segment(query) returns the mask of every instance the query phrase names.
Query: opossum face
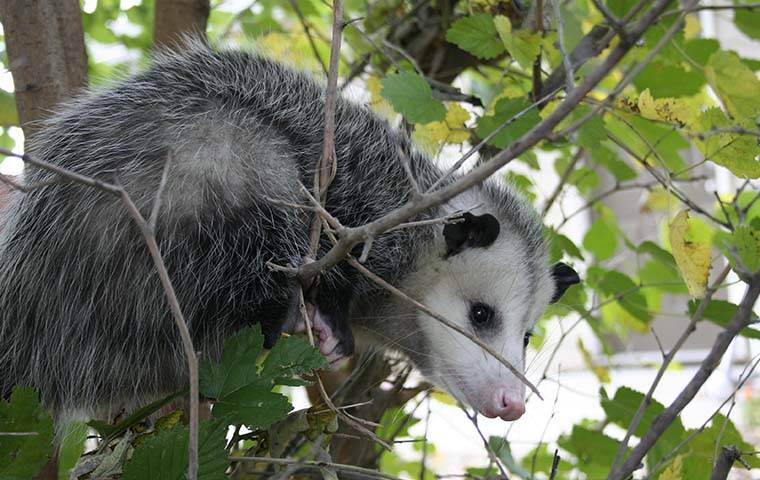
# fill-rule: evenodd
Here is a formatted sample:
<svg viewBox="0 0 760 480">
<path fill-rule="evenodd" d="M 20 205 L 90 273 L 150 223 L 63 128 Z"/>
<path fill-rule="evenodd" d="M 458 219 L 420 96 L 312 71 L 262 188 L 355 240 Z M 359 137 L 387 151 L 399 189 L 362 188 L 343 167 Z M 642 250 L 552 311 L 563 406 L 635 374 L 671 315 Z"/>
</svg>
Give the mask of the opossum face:
<svg viewBox="0 0 760 480">
<path fill-rule="evenodd" d="M 531 245 L 514 232 L 506 231 L 485 217 L 470 216 L 466 223 L 475 221 L 476 228 L 495 229 L 489 233 L 454 232 L 454 241 L 447 235 L 447 253 L 428 278 L 428 287 L 418 293 L 423 303 L 439 314 L 484 341 L 522 373 L 525 365 L 525 353 L 534 325 L 551 301 L 556 301 L 568 286 L 579 280 L 571 268 L 563 264 L 550 268 L 543 253 L 532 251 L 535 245 Z M 525 411 L 525 385 L 499 361 L 469 339 L 450 329 L 426 314 L 420 312 L 419 323 L 426 340 L 426 358 L 415 359 L 425 374 L 460 400 L 472 406 L 485 416 L 510 421 L 518 419 Z M 457 245 L 464 238 L 464 244 Z M 457 228 L 470 228 L 466 225 Z"/>
</svg>

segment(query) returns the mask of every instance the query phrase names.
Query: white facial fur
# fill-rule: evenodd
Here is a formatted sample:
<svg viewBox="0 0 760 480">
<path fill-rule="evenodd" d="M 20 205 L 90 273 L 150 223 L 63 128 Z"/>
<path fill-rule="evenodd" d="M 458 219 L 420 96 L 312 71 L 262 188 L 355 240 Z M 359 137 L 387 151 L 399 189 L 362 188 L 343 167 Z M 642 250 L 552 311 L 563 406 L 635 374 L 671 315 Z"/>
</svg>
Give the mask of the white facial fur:
<svg viewBox="0 0 760 480">
<path fill-rule="evenodd" d="M 491 212 L 500 221 L 500 231 L 495 241 L 486 247 L 467 247 L 447 257 L 442 225 L 437 231 L 434 244 L 424 248 L 422 257 L 417 260 L 417 270 L 409 273 L 398 285 L 402 290 L 434 311 L 487 343 L 519 371 L 524 369 L 524 339 L 548 305 L 555 289 L 539 222 L 526 204 L 515 202 L 488 206 L 494 199 L 472 190 L 445 207 L 444 214 L 467 210 L 476 216 Z M 458 399 L 490 417 L 514 420 L 524 412 L 524 385 L 499 361 L 467 338 L 402 301 L 393 300 L 388 302 L 371 302 L 362 306 L 352 321 L 360 341 L 398 350 L 406 354 L 428 379 L 448 391 Z M 490 306 L 495 314 L 494 327 L 485 331 L 474 326 L 470 319 L 470 307 L 477 302 Z"/>
<path fill-rule="evenodd" d="M 479 337 L 499 353 L 519 371 L 523 371 L 525 360 L 524 340 L 546 308 L 554 292 L 554 286 L 544 252 L 537 252 L 507 225 L 502 224 L 500 233 L 495 242 L 487 247 L 469 248 L 447 258 L 440 256 L 424 270 L 417 272 L 414 284 L 426 286 L 417 291 L 418 298 L 434 311 Z M 515 420 L 524 412 L 525 385 L 498 360 L 470 340 L 423 313 L 419 313 L 419 325 L 426 338 L 430 357 L 436 359 L 423 370 L 426 376 L 458 398 L 487 416 Z M 495 321 L 492 328 L 484 329 L 476 327 L 470 320 L 470 308 L 478 302 L 493 308 Z M 484 208 L 472 210 L 473 214 L 487 213 Z"/>
</svg>

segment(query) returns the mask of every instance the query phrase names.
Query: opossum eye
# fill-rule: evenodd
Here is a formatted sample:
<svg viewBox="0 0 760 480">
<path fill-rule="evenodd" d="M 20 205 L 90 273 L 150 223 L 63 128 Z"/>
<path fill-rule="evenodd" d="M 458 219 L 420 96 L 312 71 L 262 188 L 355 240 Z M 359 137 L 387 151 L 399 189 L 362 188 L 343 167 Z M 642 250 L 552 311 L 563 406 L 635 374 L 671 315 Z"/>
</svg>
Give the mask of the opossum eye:
<svg viewBox="0 0 760 480">
<path fill-rule="evenodd" d="M 527 347 L 530 341 L 530 339 L 533 335 L 533 333 L 531 332 L 527 332 L 524 337 L 524 348 L 528 348 Z"/>
<path fill-rule="evenodd" d="M 495 314 L 493 309 L 488 305 L 481 303 L 475 303 L 470 307 L 469 318 L 471 323 L 477 328 L 485 328 L 492 325 Z"/>
</svg>

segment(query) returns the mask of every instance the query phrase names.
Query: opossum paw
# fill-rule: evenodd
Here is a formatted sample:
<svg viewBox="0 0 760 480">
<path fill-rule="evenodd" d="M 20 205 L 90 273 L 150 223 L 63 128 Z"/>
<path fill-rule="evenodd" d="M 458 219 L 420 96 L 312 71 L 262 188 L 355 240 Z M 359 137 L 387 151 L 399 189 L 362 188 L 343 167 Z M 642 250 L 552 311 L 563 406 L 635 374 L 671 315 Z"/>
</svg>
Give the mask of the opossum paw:
<svg viewBox="0 0 760 480">
<path fill-rule="evenodd" d="M 344 353 L 344 348 L 340 339 L 335 334 L 332 328 L 318 309 L 316 309 L 312 323 L 312 332 L 314 336 L 315 343 L 319 350 L 325 357 L 333 370 L 337 370 L 343 367 L 347 359 Z M 297 332 L 305 332 L 305 322 L 300 322 L 296 328 Z"/>
</svg>

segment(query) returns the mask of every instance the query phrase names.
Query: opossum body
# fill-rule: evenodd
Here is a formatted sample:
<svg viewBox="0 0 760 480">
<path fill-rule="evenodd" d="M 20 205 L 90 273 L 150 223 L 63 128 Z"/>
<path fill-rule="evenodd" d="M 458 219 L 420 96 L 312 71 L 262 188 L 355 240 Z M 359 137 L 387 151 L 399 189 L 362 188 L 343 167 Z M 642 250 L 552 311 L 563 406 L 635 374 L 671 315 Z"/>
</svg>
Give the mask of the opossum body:
<svg viewBox="0 0 760 480">
<path fill-rule="evenodd" d="M 28 146 L 29 154 L 79 173 L 123 185 L 146 218 L 150 213 L 167 158 L 170 162 L 155 234 L 197 348 L 205 357 L 217 357 L 225 338 L 242 326 L 260 322 L 268 346 L 277 339 L 288 316 L 295 284 L 285 274 L 271 271 L 266 264 L 299 265 L 307 255 L 312 212 L 291 206 L 308 204 L 298 183 L 311 184 L 323 137 L 325 88 L 308 76 L 254 53 L 215 50 L 193 43 L 185 51 L 157 54 L 148 70 L 103 89 L 84 93 L 54 114 Z M 72 183 L 59 183 L 12 197 L 0 237 L 0 392 L 5 396 L 14 384 L 38 387 L 46 404 L 58 411 L 90 411 L 143 400 L 180 388 L 188 381 L 180 341 L 154 267 L 139 232 L 119 200 L 97 190 Z M 378 237 L 372 245 L 366 267 L 484 339 L 520 369 L 524 362 L 523 340 L 548 303 L 578 278 L 573 271 L 549 268 L 540 224 L 534 212 L 507 188 L 489 182 L 416 219 L 435 218 L 458 210 L 471 211 L 462 223 L 402 229 Z M 322 276 L 316 306 L 332 356 L 353 352 L 352 325 L 360 338 L 404 351 L 428 377 L 490 416 L 512 419 L 522 414 L 522 383 L 473 343 L 387 295 L 343 263 Z M 364 107 L 340 98 L 336 116 L 337 171 L 329 190 L 326 208 L 346 226 L 360 226 L 408 202 L 412 189 L 402 161 L 408 161 L 415 180 L 425 190 L 443 174 L 429 159 L 414 150 L 407 136 L 395 130 Z M 28 167 L 25 180 L 31 184 L 50 178 L 49 173 Z M 324 240 L 320 255 L 331 246 Z"/>
</svg>

